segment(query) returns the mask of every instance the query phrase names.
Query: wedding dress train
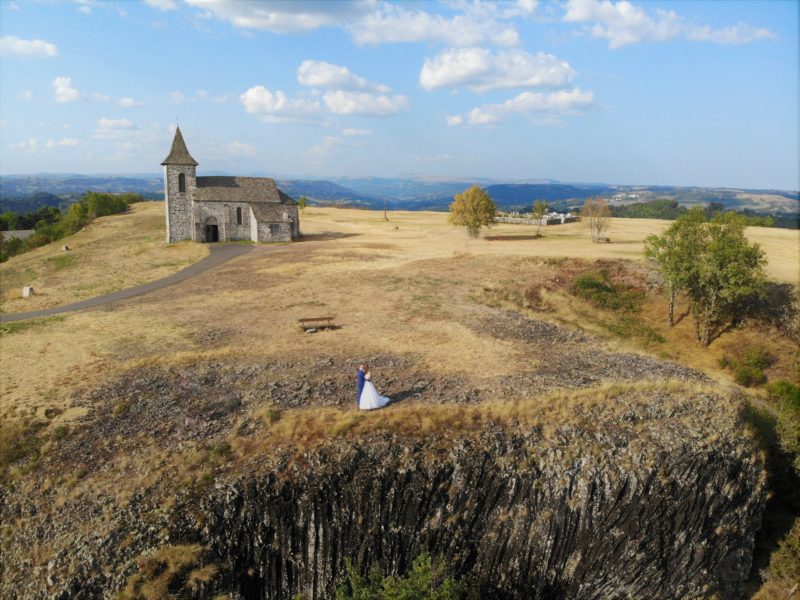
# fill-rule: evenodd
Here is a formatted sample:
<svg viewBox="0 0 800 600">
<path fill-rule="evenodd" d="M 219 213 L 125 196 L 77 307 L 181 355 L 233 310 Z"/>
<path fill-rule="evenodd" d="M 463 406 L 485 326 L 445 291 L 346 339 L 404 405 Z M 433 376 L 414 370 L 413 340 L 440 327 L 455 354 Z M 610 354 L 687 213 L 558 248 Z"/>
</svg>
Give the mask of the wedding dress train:
<svg viewBox="0 0 800 600">
<path fill-rule="evenodd" d="M 360 397 L 359 406 L 360 410 L 369 410 L 381 408 L 385 406 L 390 402 L 390 398 L 379 395 L 372 381 L 366 380 Z"/>
</svg>

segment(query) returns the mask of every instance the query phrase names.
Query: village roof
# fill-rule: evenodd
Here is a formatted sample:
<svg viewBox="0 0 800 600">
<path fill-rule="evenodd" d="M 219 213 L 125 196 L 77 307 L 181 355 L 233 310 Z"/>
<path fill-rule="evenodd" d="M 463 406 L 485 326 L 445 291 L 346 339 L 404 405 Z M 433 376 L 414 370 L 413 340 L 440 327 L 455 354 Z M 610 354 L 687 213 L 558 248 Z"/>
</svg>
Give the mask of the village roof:
<svg viewBox="0 0 800 600">
<path fill-rule="evenodd" d="M 278 189 L 274 180 L 270 178 L 224 176 L 205 176 L 196 178 L 196 189 L 193 197 L 195 202 L 230 202 L 265 203 L 296 204 L 293 199 Z"/>
<path fill-rule="evenodd" d="M 198 164 L 189 153 L 180 130 L 177 127 L 169 155 L 164 160 L 160 165 L 190 165 L 197 166 Z"/>
</svg>

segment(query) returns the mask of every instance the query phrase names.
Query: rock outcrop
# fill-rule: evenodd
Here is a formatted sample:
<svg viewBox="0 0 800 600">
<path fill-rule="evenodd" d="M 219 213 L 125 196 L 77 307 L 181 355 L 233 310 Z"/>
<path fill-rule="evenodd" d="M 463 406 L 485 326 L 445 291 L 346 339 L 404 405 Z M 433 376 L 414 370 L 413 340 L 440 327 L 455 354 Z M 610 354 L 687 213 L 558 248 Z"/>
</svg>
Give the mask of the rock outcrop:
<svg viewBox="0 0 800 600">
<path fill-rule="evenodd" d="M 646 598 L 705 597 L 716 592 L 725 598 L 739 598 L 750 568 L 752 548 L 764 502 L 761 459 L 748 443 L 705 439 L 711 432 L 702 427 L 686 428 L 687 420 L 710 424 L 718 397 L 701 395 L 691 399 L 635 404 L 613 425 L 598 420 L 592 429 L 564 426 L 546 443 L 538 431 L 507 433 L 497 431 L 455 441 L 445 439 L 410 441 L 387 435 L 290 456 L 270 473 L 225 484 L 203 500 L 196 534 L 222 562 L 231 564 L 227 587 L 247 598 L 327 598 L 348 557 L 365 571 L 374 564 L 387 573 L 402 573 L 421 551 L 442 557 L 455 574 L 471 574 L 479 583 L 483 598 Z"/>
</svg>

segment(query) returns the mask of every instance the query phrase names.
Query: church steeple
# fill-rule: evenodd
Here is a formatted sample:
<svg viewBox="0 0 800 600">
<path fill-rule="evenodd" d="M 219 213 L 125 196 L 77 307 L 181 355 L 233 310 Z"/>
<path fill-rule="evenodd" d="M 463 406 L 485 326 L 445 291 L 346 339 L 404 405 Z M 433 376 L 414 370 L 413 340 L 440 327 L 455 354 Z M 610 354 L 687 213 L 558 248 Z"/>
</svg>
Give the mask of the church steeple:
<svg viewBox="0 0 800 600">
<path fill-rule="evenodd" d="M 161 165 L 188 165 L 197 166 L 198 164 L 189 153 L 180 130 L 179 127 L 177 127 L 169 155 L 165 158 Z"/>
</svg>

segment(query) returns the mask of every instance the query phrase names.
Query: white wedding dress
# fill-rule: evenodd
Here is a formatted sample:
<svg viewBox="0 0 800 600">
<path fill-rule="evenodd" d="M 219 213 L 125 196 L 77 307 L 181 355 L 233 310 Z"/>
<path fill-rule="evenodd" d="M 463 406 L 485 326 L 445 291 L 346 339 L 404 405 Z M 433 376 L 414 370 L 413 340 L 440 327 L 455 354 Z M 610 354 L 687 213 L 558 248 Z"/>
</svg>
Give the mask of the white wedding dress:
<svg viewBox="0 0 800 600">
<path fill-rule="evenodd" d="M 390 402 L 390 398 L 379 395 L 373 383 L 367 378 L 364 383 L 364 387 L 360 396 L 359 407 L 362 410 L 369 410 L 381 408 L 385 406 Z"/>
</svg>

